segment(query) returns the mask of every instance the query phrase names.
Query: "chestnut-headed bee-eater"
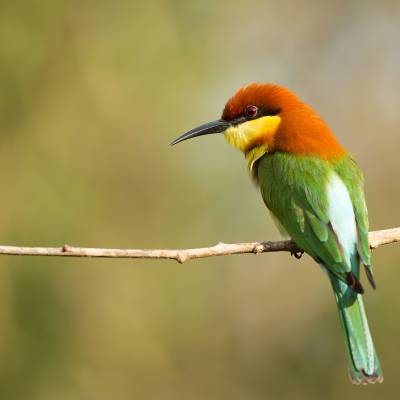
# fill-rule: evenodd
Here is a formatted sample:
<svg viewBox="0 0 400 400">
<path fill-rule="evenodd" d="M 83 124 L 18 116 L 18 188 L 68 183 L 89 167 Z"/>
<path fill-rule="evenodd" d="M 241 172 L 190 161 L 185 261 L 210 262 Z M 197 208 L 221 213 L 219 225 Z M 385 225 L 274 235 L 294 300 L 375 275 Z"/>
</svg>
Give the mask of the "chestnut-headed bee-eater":
<svg viewBox="0 0 400 400">
<path fill-rule="evenodd" d="M 360 263 L 364 266 L 369 283 L 375 288 L 371 265 L 371 253 L 368 238 L 369 223 L 364 194 L 364 186 L 362 172 L 352 157 L 337 140 L 328 126 L 314 110 L 286 88 L 273 84 L 254 83 L 241 88 L 226 104 L 220 119 L 202 125 L 185 133 L 171 143 L 173 145 L 190 138 L 210 134 L 223 133 L 229 144 L 243 152 L 251 175 L 259 187 L 264 201 L 280 228 L 290 236 L 297 246 L 313 258 L 327 274 L 332 285 L 344 334 L 349 363 L 350 378 L 353 383 L 360 384 L 383 382 L 383 375 L 370 332 L 362 299 L 363 287 L 360 282 Z"/>
</svg>

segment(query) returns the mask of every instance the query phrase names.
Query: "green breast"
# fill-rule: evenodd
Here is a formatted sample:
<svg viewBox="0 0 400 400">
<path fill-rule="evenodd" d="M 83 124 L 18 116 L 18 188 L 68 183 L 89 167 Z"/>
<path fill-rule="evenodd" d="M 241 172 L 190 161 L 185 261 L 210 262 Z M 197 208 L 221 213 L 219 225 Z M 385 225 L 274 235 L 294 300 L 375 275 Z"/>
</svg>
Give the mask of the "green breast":
<svg viewBox="0 0 400 400">
<path fill-rule="evenodd" d="M 326 188 L 332 168 L 328 161 L 312 156 L 299 156 L 288 153 L 280 152 L 265 155 L 258 161 L 257 170 L 257 178 L 264 201 L 267 206 L 282 222 L 287 219 L 287 213 L 292 207 L 293 200 L 300 202 L 299 206 L 305 205 L 305 203 L 310 202 L 316 206 L 316 211 L 320 210 L 320 214 L 324 213 L 327 204 L 326 193 Z M 323 218 L 323 214 L 319 216 Z"/>
<path fill-rule="evenodd" d="M 332 166 L 328 161 L 312 156 L 299 156 L 287 153 L 277 152 L 272 154 L 264 155 L 258 162 L 257 177 L 263 199 L 266 205 L 275 217 L 295 242 L 310 255 L 318 261 L 322 261 L 326 264 L 338 266 L 338 270 L 342 269 L 341 264 L 342 258 L 333 233 L 329 228 L 329 218 L 327 212 L 327 198 L 326 189 L 333 170 Z"/>
</svg>

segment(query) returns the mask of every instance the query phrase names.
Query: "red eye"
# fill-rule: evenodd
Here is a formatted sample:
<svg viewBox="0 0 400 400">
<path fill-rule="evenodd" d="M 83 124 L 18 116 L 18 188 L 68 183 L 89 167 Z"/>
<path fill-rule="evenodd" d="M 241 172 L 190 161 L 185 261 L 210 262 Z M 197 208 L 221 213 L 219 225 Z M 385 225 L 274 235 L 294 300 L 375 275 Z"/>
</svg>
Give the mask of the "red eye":
<svg viewBox="0 0 400 400">
<path fill-rule="evenodd" d="M 251 105 L 250 105 L 246 107 L 245 113 L 247 118 L 253 118 L 257 116 L 258 110 L 257 106 Z"/>
</svg>

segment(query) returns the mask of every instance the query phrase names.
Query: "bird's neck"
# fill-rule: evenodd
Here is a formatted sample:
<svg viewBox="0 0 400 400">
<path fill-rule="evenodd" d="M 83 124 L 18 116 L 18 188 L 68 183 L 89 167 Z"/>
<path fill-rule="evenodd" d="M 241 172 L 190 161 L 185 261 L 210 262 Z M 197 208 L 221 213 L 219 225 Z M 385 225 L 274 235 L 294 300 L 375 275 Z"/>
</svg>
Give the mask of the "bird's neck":
<svg viewBox="0 0 400 400">
<path fill-rule="evenodd" d="M 304 105 L 300 112 L 292 113 L 291 118 L 282 117 L 280 128 L 274 138 L 273 147 L 273 151 L 281 151 L 299 155 L 310 155 L 319 157 L 328 160 L 341 158 L 349 153 L 341 145 L 325 122 L 314 112 L 309 108 Z"/>
</svg>

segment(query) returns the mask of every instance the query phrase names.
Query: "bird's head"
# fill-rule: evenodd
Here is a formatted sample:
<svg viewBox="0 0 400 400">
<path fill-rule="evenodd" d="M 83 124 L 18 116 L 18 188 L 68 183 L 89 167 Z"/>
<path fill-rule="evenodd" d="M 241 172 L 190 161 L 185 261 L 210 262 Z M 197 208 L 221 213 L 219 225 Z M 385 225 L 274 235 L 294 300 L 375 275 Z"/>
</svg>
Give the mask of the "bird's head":
<svg viewBox="0 0 400 400">
<path fill-rule="evenodd" d="M 277 151 L 288 152 L 303 155 L 313 155 L 328 159 L 340 157 L 346 153 L 325 123 L 310 106 L 302 102 L 299 98 L 286 88 L 273 84 L 252 83 L 238 90 L 234 96 L 230 98 L 224 108 L 221 118 L 215 121 L 204 124 L 185 133 L 170 143 L 173 145 L 193 137 L 216 133 L 223 133 L 227 141 L 245 154 L 251 173 L 256 161 L 265 154 Z"/>
</svg>

